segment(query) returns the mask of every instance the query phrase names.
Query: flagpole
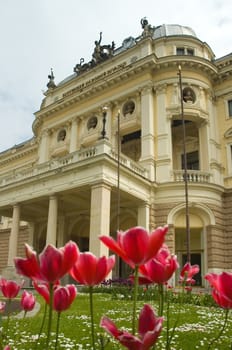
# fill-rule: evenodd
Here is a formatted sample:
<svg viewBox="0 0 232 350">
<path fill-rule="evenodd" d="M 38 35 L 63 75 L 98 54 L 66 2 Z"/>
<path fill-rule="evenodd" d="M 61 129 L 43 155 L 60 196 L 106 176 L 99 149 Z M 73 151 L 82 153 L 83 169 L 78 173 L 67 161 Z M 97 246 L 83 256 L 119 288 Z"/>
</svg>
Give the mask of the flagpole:
<svg viewBox="0 0 232 350">
<path fill-rule="evenodd" d="M 182 77 L 181 67 L 180 64 L 178 68 L 179 82 L 180 93 L 181 103 L 181 114 L 183 133 L 183 145 L 184 175 L 185 195 L 185 207 L 186 227 L 186 244 L 187 262 L 191 263 L 190 242 L 190 231 L 189 210 L 188 189 L 188 182 L 187 163 L 186 142 L 186 132 L 184 116 L 183 98 Z"/>
</svg>

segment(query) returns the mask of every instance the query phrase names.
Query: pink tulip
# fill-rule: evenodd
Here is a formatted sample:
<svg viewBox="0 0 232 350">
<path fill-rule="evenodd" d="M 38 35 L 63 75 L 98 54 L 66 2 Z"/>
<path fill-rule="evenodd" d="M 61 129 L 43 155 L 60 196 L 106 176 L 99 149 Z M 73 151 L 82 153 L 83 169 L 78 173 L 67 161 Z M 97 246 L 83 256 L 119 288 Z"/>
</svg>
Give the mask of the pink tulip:
<svg viewBox="0 0 232 350">
<path fill-rule="evenodd" d="M 195 283 L 195 281 L 192 277 L 197 274 L 200 270 L 199 265 L 192 265 L 188 262 L 187 262 L 182 269 L 180 275 L 180 283 L 185 284 L 191 284 L 191 285 Z"/>
<path fill-rule="evenodd" d="M 30 246 L 26 244 L 26 259 L 22 258 L 15 258 L 15 264 L 17 272 L 22 275 L 29 277 L 29 278 L 43 282 L 54 283 L 65 275 L 72 267 L 77 260 L 79 255 L 79 249 L 75 242 L 69 241 L 65 246 L 61 248 L 57 248 L 50 244 L 46 246 L 42 253 L 38 257 L 36 252 L 34 252 Z"/>
<path fill-rule="evenodd" d="M 33 309 L 35 305 L 36 300 L 34 295 L 33 294 L 28 292 L 24 290 L 22 294 L 21 301 L 21 305 L 23 309 L 27 312 L 33 310 Z"/>
<path fill-rule="evenodd" d="M 72 278 L 82 284 L 90 286 L 98 285 L 100 283 L 104 280 L 115 265 L 115 256 L 111 256 L 107 259 L 105 256 L 98 258 L 90 252 L 83 252 L 85 253 L 80 253 L 79 258 L 70 271 Z"/>
<path fill-rule="evenodd" d="M 145 278 L 152 283 L 162 284 L 168 281 L 179 266 L 176 256 L 170 254 L 170 252 L 167 246 L 163 245 L 160 249 L 155 257 L 147 262 L 146 264 L 140 266 L 139 268 L 139 272 L 142 276 L 142 278 L 146 277 Z"/>
<path fill-rule="evenodd" d="M 153 231 L 149 234 L 144 228 L 140 227 L 134 227 L 124 232 L 120 231 L 117 234 L 117 240 L 115 241 L 112 237 L 106 236 L 100 236 L 100 240 L 111 250 L 121 257 L 125 262 L 133 268 L 140 265 L 144 264 L 155 256 L 161 247 L 164 242 L 165 235 L 168 230 L 168 226 L 163 226 L 165 227 L 160 227 Z"/>
<path fill-rule="evenodd" d="M 212 295 L 216 303 L 221 307 L 227 309 L 231 309 L 232 307 L 232 290 L 231 292 L 232 286 L 232 273 L 224 272 L 220 274 L 210 273 L 205 276 L 205 278 L 209 283 L 212 289 Z"/>
<path fill-rule="evenodd" d="M 8 345 L 6 346 L 5 346 L 3 350 L 11 350 L 10 346 Z"/>
<path fill-rule="evenodd" d="M 155 344 L 160 333 L 162 328 L 163 317 L 156 317 L 156 316 L 151 306 L 146 303 L 140 313 L 139 319 L 138 330 L 138 337 L 135 336 L 127 332 L 122 330 L 118 330 L 116 326 L 110 319 L 106 317 L 102 317 L 100 324 L 100 326 L 104 328 L 107 332 L 120 342 L 125 347 L 130 350 L 148 350 L 152 348 Z"/>
<path fill-rule="evenodd" d="M 0 288 L 2 292 L 2 293 L 6 298 L 11 299 L 15 298 L 18 294 L 24 282 L 23 280 L 21 284 L 17 284 L 15 281 L 9 280 L 5 280 L 7 279 L 3 278 L 1 279 L 0 280 Z"/>
<path fill-rule="evenodd" d="M 58 312 L 64 311 L 68 309 L 74 300 L 77 294 L 77 290 L 75 286 L 73 285 L 66 285 L 65 287 L 61 286 L 58 286 L 54 291 L 54 297 L 53 308 Z"/>
</svg>

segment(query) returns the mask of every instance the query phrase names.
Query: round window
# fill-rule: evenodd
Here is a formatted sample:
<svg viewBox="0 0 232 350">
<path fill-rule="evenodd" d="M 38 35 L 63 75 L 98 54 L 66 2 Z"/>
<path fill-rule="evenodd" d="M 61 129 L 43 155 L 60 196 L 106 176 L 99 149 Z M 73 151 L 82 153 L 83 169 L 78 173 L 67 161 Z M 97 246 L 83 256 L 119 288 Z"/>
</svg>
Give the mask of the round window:
<svg viewBox="0 0 232 350">
<path fill-rule="evenodd" d="M 90 118 L 89 119 L 87 123 L 87 128 L 88 130 L 93 129 L 95 129 L 97 125 L 98 120 L 96 116 L 94 116 Z"/>
<path fill-rule="evenodd" d="M 132 114 L 134 112 L 135 108 L 135 103 L 131 100 L 127 102 L 126 102 L 123 107 L 123 115 L 125 116 L 127 114 Z"/>
</svg>

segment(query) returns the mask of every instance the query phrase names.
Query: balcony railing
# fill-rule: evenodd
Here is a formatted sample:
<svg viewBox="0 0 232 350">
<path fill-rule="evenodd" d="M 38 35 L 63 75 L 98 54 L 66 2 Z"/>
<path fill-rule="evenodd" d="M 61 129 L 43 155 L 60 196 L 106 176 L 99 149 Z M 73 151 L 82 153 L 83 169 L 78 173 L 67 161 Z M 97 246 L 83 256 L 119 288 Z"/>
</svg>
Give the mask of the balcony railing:
<svg viewBox="0 0 232 350">
<path fill-rule="evenodd" d="M 210 181 L 210 173 L 197 170 L 187 170 L 187 178 L 188 182 L 201 183 L 209 183 Z M 185 175 L 184 170 L 174 170 L 173 173 L 173 180 L 176 182 L 182 182 L 184 181 L 184 177 Z"/>
<path fill-rule="evenodd" d="M 60 158 L 55 158 L 43 163 L 32 166 L 23 166 L 19 168 L 9 171 L 5 173 L 0 176 L 0 187 L 7 186 L 5 185 L 11 184 L 43 174 L 48 173 L 51 171 L 58 170 L 64 167 L 72 165 L 85 160 L 93 158 L 98 155 L 104 154 L 108 154 L 112 158 L 116 160 L 118 156 L 108 145 L 103 143 L 93 147 L 85 148 L 72 153 Z M 145 169 L 134 161 L 124 155 L 120 155 L 120 164 L 128 168 L 135 173 L 147 178 L 148 174 L 147 170 Z"/>
</svg>

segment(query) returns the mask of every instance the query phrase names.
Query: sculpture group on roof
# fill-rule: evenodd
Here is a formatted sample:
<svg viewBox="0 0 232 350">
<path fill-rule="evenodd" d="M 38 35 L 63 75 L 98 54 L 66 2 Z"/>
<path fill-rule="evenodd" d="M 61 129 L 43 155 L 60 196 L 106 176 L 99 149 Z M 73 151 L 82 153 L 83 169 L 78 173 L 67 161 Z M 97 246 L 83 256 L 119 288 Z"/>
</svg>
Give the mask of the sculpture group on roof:
<svg viewBox="0 0 232 350">
<path fill-rule="evenodd" d="M 80 59 L 80 63 L 78 64 L 74 67 L 74 71 L 78 74 L 83 72 L 91 68 L 104 61 L 113 56 L 115 45 L 114 41 L 113 40 L 111 44 L 105 45 L 101 45 L 102 37 L 102 32 L 100 32 L 100 37 L 98 41 L 96 39 L 95 43 L 95 47 L 92 56 L 92 60 L 87 63 L 83 64 L 84 63 L 84 59 L 82 58 Z"/>
<path fill-rule="evenodd" d="M 114 55 L 115 48 L 115 44 L 113 40 L 111 44 L 103 45 L 101 45 L 102 39 L 102 32 L 100 32 L 100 35 L 99 40 L 95 40 L 94 44 L 95 44 L 94 50 L 92 54 L 92 58 L 89 62 L 85 63 L 84 62 L 84 58 L 81 58 L 79 63 L 73 68 L 74 72 L 79 75 L 81 73 L 85 72 L 99 64 L 110 58 Z M 144 38 L 153 35 L 155 27 L 153 27 L 149 24 L 147 19 L 145 17 L 141 19 L 140 23 L 142 27 L 143 30 L 141 35 L 138 39 Z M 47 85 L 48 89 L 54 89 L 56 86 L 54 80 L 54 76 L 52 71 L 51 69 L 51 73 L 48 77 L 49 81 Z M 130 46 L 131 45 L 137 42 L 137 40 L 131 37 L 129 38 L 130 42 Z"/>
</svg>

